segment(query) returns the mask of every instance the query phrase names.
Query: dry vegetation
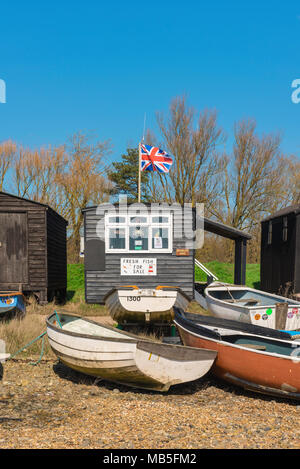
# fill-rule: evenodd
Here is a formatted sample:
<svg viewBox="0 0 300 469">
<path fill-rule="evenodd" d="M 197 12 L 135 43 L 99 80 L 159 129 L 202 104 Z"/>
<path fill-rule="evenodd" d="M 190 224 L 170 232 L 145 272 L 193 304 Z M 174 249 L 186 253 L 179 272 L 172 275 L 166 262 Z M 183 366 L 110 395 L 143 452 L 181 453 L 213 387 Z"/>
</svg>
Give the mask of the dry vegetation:
<svg viewBox="0 0 300 469">
<path fill-rule="evenodd" d="M 26 314 L 24 317 L 0 321 L 0 337 L 6 344 L 6 352 L 13 354 L 37 337 L 46 331 L 46 318 L 55 311 L 86 316 L 90 319 L 112 326 L 116 325 L 109 315 L 105 307 L 100 306 L 98 311 L 94 309 L 91 315 L 82 312 L 81 307 L 85 304 L 75 303 L 68 303 L 61 307 L 53 303 L 43 306 L 38 305 L 36 301 L 31 300 L 31 304 L 27 305 Z M 152 331 L 137 329 L 129 330 L 140 337 L 156 341 L 161 341 L 163 336 L 162 331 Z M 19 354 L 20 358 L 31 356 L 38 358 L 41 352 L 42 346 L 42 338 Z M 194 312 L 199 312 L 202 314 L 208 314 L 196 302 L 192 302 L 189 307 L 189 311 Z M 43 356 L 55 358 L 51 350 L 46 335 L 44 345 L 44 351 Z"/>
</svg>

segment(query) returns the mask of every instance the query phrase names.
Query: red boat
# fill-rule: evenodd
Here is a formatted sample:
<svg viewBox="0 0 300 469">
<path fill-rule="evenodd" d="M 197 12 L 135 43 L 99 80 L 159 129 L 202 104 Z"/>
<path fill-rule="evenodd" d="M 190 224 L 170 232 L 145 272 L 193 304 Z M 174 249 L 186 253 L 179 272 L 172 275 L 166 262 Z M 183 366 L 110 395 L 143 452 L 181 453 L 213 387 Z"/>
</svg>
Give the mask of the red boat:
<svg viewBox="0 0 300 469">
<path fill-rule="evenodd" d="M 229 382 L 252 391 L 289 398 L 300 399 L 300 344 L 294 336 L 273 329 L 217 318 L 184 312 L 174 307 L 175 316 L 174 320 L 184 345 L 218 351 L 218 355 L 211 370 L 216 376 Z"/>
</svg>

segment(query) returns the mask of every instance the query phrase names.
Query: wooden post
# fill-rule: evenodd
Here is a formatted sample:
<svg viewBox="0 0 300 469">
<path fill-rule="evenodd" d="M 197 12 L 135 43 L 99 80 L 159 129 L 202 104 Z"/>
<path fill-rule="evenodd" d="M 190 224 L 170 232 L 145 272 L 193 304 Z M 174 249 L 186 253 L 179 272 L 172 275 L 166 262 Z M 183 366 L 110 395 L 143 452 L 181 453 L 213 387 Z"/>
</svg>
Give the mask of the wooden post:
<svg viewBox="0 0 300 469">
<path fill-rule="evenodd" d="M 246 239 L 240 238 L 239 238 L 235 240 L 235 254 L 234 277 L 234 284 L 241 285 L 245 285 L 246 279 L 246 261 L 247 243 Z"/>
<path fill-rule="evenodd" d="M 286 328 L 286 324 L 288 309 L 288 303 L 277 303 L 275 306 L 275 315 L 276 313 L 275 320 L 275 328 L 279 330 L 285 329 Z"/>
<path fill-rule="evenodd" d="M 142 202 L 141 201 L 141 145 L 139 142 L 139 155 L 138 172 L 138 203 Z"/>
</svg>

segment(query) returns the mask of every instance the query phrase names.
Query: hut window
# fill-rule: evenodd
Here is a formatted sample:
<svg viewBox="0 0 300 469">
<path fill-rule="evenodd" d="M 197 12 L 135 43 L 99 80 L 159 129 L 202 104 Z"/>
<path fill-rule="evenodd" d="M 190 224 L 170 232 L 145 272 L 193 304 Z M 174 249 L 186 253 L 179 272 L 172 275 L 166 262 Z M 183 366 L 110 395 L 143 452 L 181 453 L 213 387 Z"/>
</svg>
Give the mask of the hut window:
<svg viewBox="0 0 300 469">
<path fill-rule="evenodd" d="M 148 231 L 149 231 L 147 226 L 142 226 L 136 225 L 134 226 L 130 226 L 129 229 L 129 250 L 132 251 L 137 251 L 141 250 L 143 251 L 148 250 L 148 240 L 149 236 Z"/>
<path fill-rule="evenodd" d="M 105 215 L 105 236 L 106 252 L 134 252 L 138 253 L 143 252 L 172 252 L 172 217 L 169 213 L 165 215 L 156 214 L 149 216 L 145 214 L 132 216 L 130 215 L 125 215 L 121 217 Z"/>
<path fill-rule="evenodd" d="M 145 224 L 147 224 L 148 220 L 148 217 L 144 216 L 146 217 L 140 216 L 136 216 L 134 217 L 130 217 L 130 223 Z"/>
<path fill-rule="evenodd" d="M 169 236 L 170 236 L 168 227 L 166 227 L 162 228 L 158 226 L 153 228 L 152 229 L 152 248 L 155 249 L 168 249 L 169 245 Z"/>
<path fill-rule="evenodd" d="M 124 223 L 126 222 L 126 218 L 124 217 L 109 217 L 109 223 Z"/>
<path fill-rule="evenodd" d="M 153 216 L 152 219 L 152 223 L 167 223 L 168 225 L 169 221 L 169 217 L 165 216 Z"/>
<path fill-rule="evenodd" d="M 108 231 L 109 249 L 112 250 L 124 250 L 126 246 L 126 232 L 125 228 L 109 228 Z"/>
<path fill-rule="evenodd" d="M 268 245 L 272 244 L 272 221 L 269 221 L 268 228 L 268 238 L 267 243 Z"/>
<path fill-rule="evenodd" d="M 283 217 L 283 240 L 284 242 L 287 241 L 288 229 L 288 222 L 287 217 Z"/>
</svg>

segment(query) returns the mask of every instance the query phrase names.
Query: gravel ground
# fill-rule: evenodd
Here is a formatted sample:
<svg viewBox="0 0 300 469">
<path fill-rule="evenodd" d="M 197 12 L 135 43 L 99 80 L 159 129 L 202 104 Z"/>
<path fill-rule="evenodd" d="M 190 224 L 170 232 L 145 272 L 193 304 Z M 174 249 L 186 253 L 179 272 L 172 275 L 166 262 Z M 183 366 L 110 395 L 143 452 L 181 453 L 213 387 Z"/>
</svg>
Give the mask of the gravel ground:
<svg viewBox="0 0 300 469">
<path fill-rule="evenodd" d="M 194 449 L 201 448 L 222 449 L 250 449 L 254 448 L 265 449 L 274 448 L 293 449 L 300 448 L 300 403 L 254 394 L 216 380 L 209 374 L 195 382 L 173 387 L 167 394 L 135 390 L 102 381 L 96 384 L 94 379 L 75 372 L 53 359 L 45 359 L 37 366 L 30 365 L 28 360 L 16 359 L 3 363 L 3 376 L 0 382 L 0 448 L 63 448 L 74 449 L 78 448 L 121 449 Z"/>
</svg>

